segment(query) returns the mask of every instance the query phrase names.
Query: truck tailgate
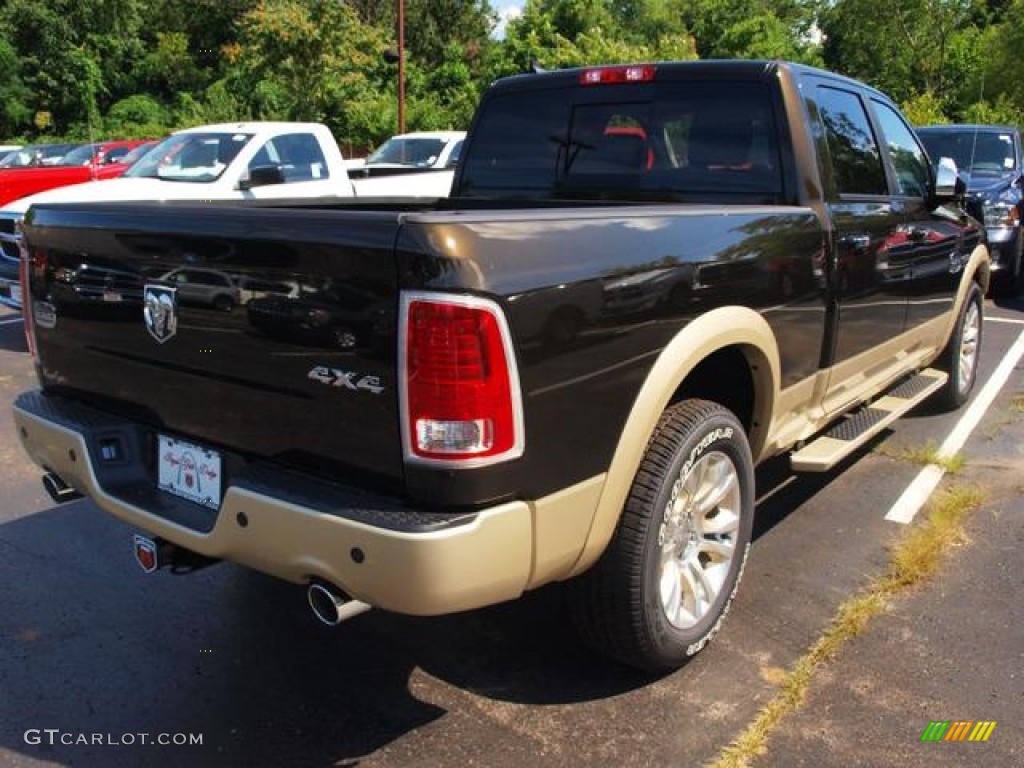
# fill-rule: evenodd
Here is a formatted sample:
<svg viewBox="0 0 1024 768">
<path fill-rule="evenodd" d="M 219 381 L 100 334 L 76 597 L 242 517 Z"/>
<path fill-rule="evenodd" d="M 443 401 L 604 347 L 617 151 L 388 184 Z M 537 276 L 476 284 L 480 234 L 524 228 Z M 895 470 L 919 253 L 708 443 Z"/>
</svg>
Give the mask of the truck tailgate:
<svg viewBox="0 0 1024 768">
<path fill-rule="evenodd" d="M 401 476 L 396 360 L 397 272 L 394 248 L 400 213 L 190 204 L 95 204 L 86 209 L 70 205 L 32 208 L 26 220 L 26 239 L 31 257 L 30 282 L 41 379 L 46 390 L 73 392 L 78 399 L 154 427 L 154 431 L 332 476 L 356 469 L 390 483 Z"/>
</svg>

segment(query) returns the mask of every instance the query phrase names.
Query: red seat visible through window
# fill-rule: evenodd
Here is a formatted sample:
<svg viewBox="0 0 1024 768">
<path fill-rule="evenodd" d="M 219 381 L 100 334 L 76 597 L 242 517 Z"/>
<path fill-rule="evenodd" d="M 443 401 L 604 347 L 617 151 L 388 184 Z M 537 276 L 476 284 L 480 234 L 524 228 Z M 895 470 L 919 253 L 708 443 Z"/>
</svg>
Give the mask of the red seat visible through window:
<svg viewBox="0 0 1024 768">
<path fill-rule="evenodd" d="M 621 137 L 613 140 L 628 146 L 631 145 L 637 161 L 643 164 L 643 170 L 650 170 L 654 163 L 654 154 L 649 144 L 646 132 L 641 126 L 607 126 L 604 132 L 605 137 Z"/>
</svg>

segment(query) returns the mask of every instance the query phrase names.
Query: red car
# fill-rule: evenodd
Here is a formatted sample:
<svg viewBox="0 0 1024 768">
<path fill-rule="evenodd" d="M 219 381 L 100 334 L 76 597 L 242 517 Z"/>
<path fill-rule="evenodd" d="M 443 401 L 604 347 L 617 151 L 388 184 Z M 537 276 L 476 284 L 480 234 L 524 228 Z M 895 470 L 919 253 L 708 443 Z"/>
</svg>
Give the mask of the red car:
<svg viewBox="0 0 1024 768">
<path fill-rule="evenodd" d="M 119 176 L 155 142 L 142 140 L 131 140 L 86 144 L 72 150 L 62 157 L 57 164 L 0 169 L 0 205 L 49 189 L 94 180 L 113 178 Z"/>
</svg>

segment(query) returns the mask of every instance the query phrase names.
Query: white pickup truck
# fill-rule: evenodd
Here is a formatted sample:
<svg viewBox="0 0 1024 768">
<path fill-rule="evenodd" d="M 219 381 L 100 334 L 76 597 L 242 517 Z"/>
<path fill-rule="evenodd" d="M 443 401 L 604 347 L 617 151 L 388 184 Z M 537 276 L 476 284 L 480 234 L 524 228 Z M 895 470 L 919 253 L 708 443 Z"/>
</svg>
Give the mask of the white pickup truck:
<svg viewBox="0 0 1024 768">
<path fill-rule="evenodd" d="M 417 170 L 351 179 L 333 135 L 324 124 L 289 122 L 242 122 L 202 126 L 178 131 L 157 145 L 119 178 L 60 187 L 13 201 L 0 208 L 0 303 L 20 309 L 21 299 L 16 224 L 32 204 L 63 202 L 196 200 L 226 200 L 331 197 L 447 197 L 451 187 L 454 170 Z"/>
<path fill-rule="evenodd" d="M 350 168 L 366 168 L 368 176 L 382 169 L 395 169 L 402 170 L 431 168 L 436 169 L 455 169 L 466 135 L 465 131 L 431 131 L 402 134 L 391 137 L 366 158 L 359 161 L 350 160 L 345 164 Z"/>
</svg>

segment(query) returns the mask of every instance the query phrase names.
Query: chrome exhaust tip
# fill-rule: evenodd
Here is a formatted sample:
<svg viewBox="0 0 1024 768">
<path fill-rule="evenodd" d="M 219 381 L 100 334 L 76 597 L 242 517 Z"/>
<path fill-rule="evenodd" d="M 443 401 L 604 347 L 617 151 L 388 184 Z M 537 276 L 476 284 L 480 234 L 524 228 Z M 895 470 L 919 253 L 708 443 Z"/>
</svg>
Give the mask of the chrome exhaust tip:
<svg viewBox="0 0 1024 768">
<path fill-rule="evenodd" d="M 307 590 L 307 596 L 309 604 L 315 616 L 323 623 L 328 626 L 336 626 L 342 622 L 369 610 L 371 605 L 350 598 L 343 593 L 326 584 L 315 582 L 310 584 Z"/>
<path fill-rule="evenodd" d="M 44 488 L 53 501 L 58 504 L 74 500 L 83 497 L 80 493 L 66 484 L 59 476 L 51 472 L 43 475 L 42 480 Z"/>
</svg>

